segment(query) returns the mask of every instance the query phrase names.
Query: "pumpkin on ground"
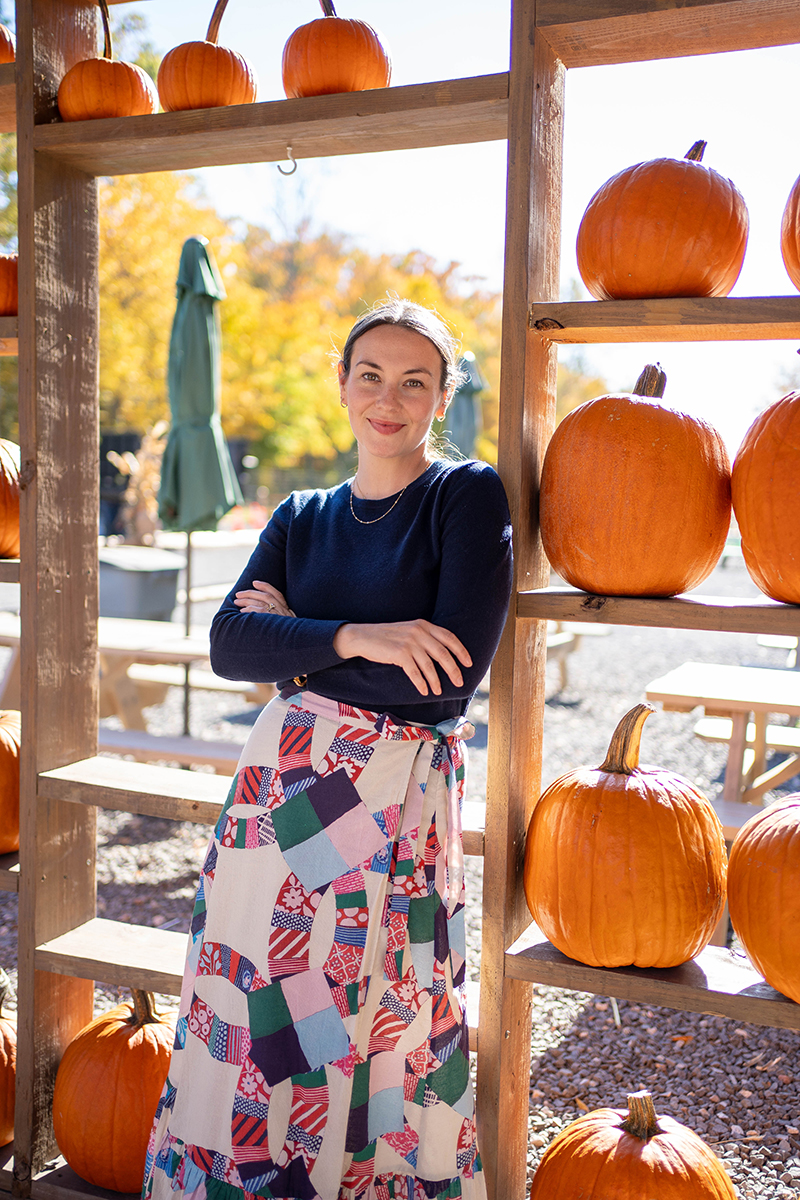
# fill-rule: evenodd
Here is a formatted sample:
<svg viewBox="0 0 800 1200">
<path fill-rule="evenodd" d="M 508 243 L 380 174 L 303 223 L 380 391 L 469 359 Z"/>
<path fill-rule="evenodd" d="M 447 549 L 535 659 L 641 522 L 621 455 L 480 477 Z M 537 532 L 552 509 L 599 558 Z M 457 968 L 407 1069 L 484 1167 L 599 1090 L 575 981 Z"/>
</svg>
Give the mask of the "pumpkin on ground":
<svg viewBox="0 0 800 1200">
<path fill-rule="evenodd" d="M 14 1021 L 2 1015 L 2 1008 L 10 983 L 8 976 L 4 970 L 0 967 L 0 1145 L 5 1145 L 13 1140 L 14 1132 L 16 1060 L 17 1042 L 16 1025 Z"/>
<path fill-rule="evenodd" d="M 540 527 L 544 550 L 554 570 L 567 582 L 583 590 L 604 595 L 670 596 L 694 588 L 710 574 L 722 554 L 730 522 L 730 463 L 721 435 L 707 422 L 659 403 L 667 380 L 658 364 L 646 366 L 631 393 L 609 394 L 587 402 L 572 410 L 558 425 L 546 451 L 540 485 Z"/>
<path fill-rule="evenodd" d="M 287 97 L 291 98 L 367 90 L 389 86 L 391 76 L 391 62 L 389 53 L 376 30 L 364 21 L 337 17 L 332 0 L 320 0 L 324 16 L 298 28 L 287 41 L 283 51 L 282 66 L 283 85 Z"/>
<path fill-rule="evenodd" d="M 732 503 L 741 536 L 742 554 L 749 573 L 760 589 L 773 599 L 786 603 L 800 604 L 800 435 L 800 392 L 792 392 L 775 402 L 760 414 L 747 432 L 735 457 L 732 472 Z"/>
<path fill-rule="evenodd" d="M 600 300 L 685 296 L 727 296 L 740 274 L 747 243 L 749 218 L 744 200 L 734 184 L 700 162 L 707 143 L 698 140 L 683 159 L 662 158 L 637 164 L 620 172 L 607 181 L 591 199 L 580 224 L 577 241 L 577 260 L 580 274 L 591 296 Z"/>
<path fill-rule="evenodd" d="M 780 243 L 783 261 L 787 272 L 794 286 L 800 291 L 800 176 L 793 184 L 788 197 L 782 217 Z"/>
<path fill-rule="evenodd" d="M 218 44 L 219 27 L 229 0 L 217 0 L 208 28 L 205 40 L 184 43 L 172 49 L 165 54 L 158 71 L 158 93 L 163 108 L 168 111 L 190 110 L 253 103 L 257 94 L 257 81 L 254 71 L 241 54 Z"/>
<path fill-rule="evenodd" d="M 771 986 L 800 1004 L 800 792 L 787 797 L 752 816 L 738 832 L 731 847 L 728 882 L 731 922 L 750 960 Z"/>
<path fill-rule="evenodd" d="M 64 121 L 121 117 L 156 113 L 158 106 L 155 85 L 148 74 L 140 67 L 131 63 L 113 60 L 109 15 L 106 0 L 99 0 L 104 32 L 104 44 L 103 57 L 79 61 L 67 71 L 59 86 L 57 97 L 59 113 Z"/>
<path fill-rule="evenodd" d="M 142 1186 L 147 1146 L 158 1101 L 168 1072 L 175 1032 L 175 1017 L 155 1014 L 152 996 L 140 991 L 133 991 L 133 1005 L 123 1004 L 91 1021 L 69 1044 L 58 1068 L 53 1099 L 53 1126 L 58 1145 L 70 1168 L 93 1186 L 123 1192 L 138 1192 Z"/>
<path fill-rule="evenodd" d="M 579 1118 L 559 1133 L 544 1153 L 532 1182 L 529 1200 L 623 1200 L 656 1197 L 660 1200 L 736 1200 L 736 1193 L 723 1164 L 701 1138 L 690 1129 L 669 1116 L 657 1116 L 649 1092 L 641 1091 L 627 1095 L 628 1110 L 598 1109 Z"/>
<path fill-rule="evenodd" d="M 21 714 L 18 710 L 0 710 L 0 855 L 19 851 L 20 823 L 19 805 L 20 773 Z"/>
<path fill-rule="evenodd" d="M 0 316 L 18 315 L 18 254 L 0 254 Z"/>
<path fill-rule="evenodd" d="M 4 24 L 0 24 L 0 64 L 14 62 L 16 45 L 14 33 Z"/>
<path fill-rule="evenodd" d="M 0 439 L 0 558 L 17 558 L 20 554 L 20 450 L 18 445 L 5 439 Z"/>
<path fill-rule="evenodd" d="M 562 775 L 543 792 L 533 811 L 527 835 L 523 880 L 528 905 L 538 927 L 559 951 L 589 966 L 674 967 L 694 957 L 708 944 L 725 903 L 726 855 L 722 826 L 710 802 L 691 782 L 663 768 L 638 765 L 642 727 L 654 706 L 641 703 L 623 718 L 613 735 L 605 762 L 598 768 L 582 767 Z"/>
</svg>

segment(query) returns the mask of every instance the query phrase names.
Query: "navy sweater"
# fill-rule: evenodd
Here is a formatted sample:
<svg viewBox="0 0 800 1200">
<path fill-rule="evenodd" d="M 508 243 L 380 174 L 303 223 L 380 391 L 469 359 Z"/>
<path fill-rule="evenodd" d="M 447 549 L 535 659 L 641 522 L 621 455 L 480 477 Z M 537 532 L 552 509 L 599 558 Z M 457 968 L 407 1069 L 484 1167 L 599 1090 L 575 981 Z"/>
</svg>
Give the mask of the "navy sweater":
<svg viewBox="0 0 800 1200">
<path fill-rule="evenodd" d="M 512 561 L 510 516 L 502 483 L 492 468 L 482 462 L 436 462 L 410 485 L 390 513 L 391 497 L 374 501 L 353 497 L 354 509 L 364 522 L 388 514 L 371 525 L 357 523 L 350 510 L 350 486 L 346 483 L 332 489 L 293 493 L 274 511 L 245 570 L 215 616 L 211 629 L 211 663 L 216 673 L 226 678 L 288 685 L 295 676 L 306 676 L 309 690 L 362 708 L 391 713 L 406 722 L 432 724 L 462 715 L 491 662 L 503 628 L 510 593 Z M 442 694 L 422 696 L 399 667 L 370 662 L 362 658 L 341 659 L 332 647 L 335 634 L 341 624 L 397 622 L 423 618 L 454 632 L 469 650 L 474 666 L 462 669 L 463 687 L 456 688 L 439 668 Z M 250 589 L 257 578 L 280 589 L 296 617 L 241 612 L 232 601 L 236 591 Z"/>
</svg>

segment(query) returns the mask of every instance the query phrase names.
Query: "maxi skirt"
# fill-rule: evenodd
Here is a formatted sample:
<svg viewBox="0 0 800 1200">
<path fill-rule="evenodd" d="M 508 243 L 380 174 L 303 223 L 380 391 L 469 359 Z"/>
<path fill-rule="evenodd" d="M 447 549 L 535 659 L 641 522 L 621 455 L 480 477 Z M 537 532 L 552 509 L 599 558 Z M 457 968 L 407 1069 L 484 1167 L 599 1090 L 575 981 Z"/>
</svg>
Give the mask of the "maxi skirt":
<svg viewBox="0 0 800 1200">
<path fill-rule="evenodd" d="M 300 1200 L 486 1200 L 477 1145 L 465 1009 L 465 932 L 460 804 L 463 796 L 467 722 L 412 727 L 308 692 L 273 700 L 259 716 L 246 745 L 202 869 L 192 923 L 173 1057 L 151 1135 L 143 1194 L 146 1200 L 247 1200 L 254 1197 Z"/>
</svg>

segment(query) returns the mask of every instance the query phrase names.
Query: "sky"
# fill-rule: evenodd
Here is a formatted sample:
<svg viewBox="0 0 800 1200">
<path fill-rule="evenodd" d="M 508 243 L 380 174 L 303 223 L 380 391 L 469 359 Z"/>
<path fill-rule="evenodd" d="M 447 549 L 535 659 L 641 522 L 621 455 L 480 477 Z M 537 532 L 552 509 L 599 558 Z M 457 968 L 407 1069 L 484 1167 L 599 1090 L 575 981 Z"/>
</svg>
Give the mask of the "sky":
<svg viewBox="0 0 800 1200">
<path fill-rule="evenodd" d="M 562 294 L 589 298 L 579 278 L 574 247 L 581 216 L 594 192 L 613 174 L 635 163 L 662 157 L 681 158 L 696 139 L 708 141 L 704 163 L 735 182 L 750 212 L 750 237 L 743 269 L 731 296 L 796 295 L 781 261 L 779 242 L 781 215 L 791 187 L 800 172 L 800 146 L 795 134 L 800 45 L 745 52 L 567 71 L 565 117 L 564 204 L 562 218 Z M 502 288 L 505 211 L 506 142 L 496 142 L 301 161 L 293 176 L 282 177 L 274 163 L 209 169 L 197 173 L 221 216 L 261 223 L 278 235 L 308 217 L 314 228 L 343 232 L 372 253 L 423 250 L 443 266 L 458 261 L 462 276 L 494 291 Z M 660 361 L 669 376 L 665 401 L 716 424 L 733 455 L 754 416 L 787 389 L 786 380 L 800 374 L 797 342 L 588 346 L 577 351 L 585 371 L 604 377 L 610 391 L 629 390 L 646 361 Z M 378 30 L 391 52 L 395 85 L 507 71 L 509 58 L 509 4 L 501 0 L 339 0 L 337 14 L 366 20 Z M 220 43 L 244 53 L 259 77 L 259 100 L 283 99 L 280 65 L 283 46 L 295 27 L 322 16 L 317 0 L 230 0 L 220 31 Z M 114 6 L 114 14 L 137 12 L 147 18 L 150 39 L 162 52 L 184 41 L 204 38 L 213 0 L 146 0 Z M 560 352 L 574 362 L 574 349 Z"/>
</svg>

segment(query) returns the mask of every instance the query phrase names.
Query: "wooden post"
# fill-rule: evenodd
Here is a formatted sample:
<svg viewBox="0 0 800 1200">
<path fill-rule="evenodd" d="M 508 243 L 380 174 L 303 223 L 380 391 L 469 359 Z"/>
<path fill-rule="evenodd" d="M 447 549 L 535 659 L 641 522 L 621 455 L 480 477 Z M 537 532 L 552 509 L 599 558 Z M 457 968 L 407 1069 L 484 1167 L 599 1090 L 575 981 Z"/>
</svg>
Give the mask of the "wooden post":
<svg viewBox="0 0 800 1200">
<path fill-rule="evenodd" d="M 547 621 L 517 621 L 515 597 L 491 677 L 478 1070 L 479 1142 L 491 1200 L 522 1200 L 525 1194 L 531 1024 L 531 986 L 504 977 L 504 951 L 531 921 L 520 882 L 527 824 L 540 786 Z M 564 70 L 536 29 L 537 0 L 514 0 L 512 15 L 505 275 L 500 400 L 499 467 L 509 498 L 514 529 L 515 590 L 545 586 L 549 570 L 539 539 L 537 500 L 541 461 L 555 421 L 556 352 L 552 344 L 527 333 L 528 305 L 534 300 L 555 300 L 558 294 Z"/>
<path fill-rule="evenodd" d="M 52 1154 L 51 1096 L 55 1073 L 65 1046 L 92 1015 L 93 983 L 34 970 L 34 946 L 95 916 L 95 808 L 37 799 L 38 773 L 96 753 L 97 701 L 98 360 L 98 221 L 96 181 L 33 152 L 33 126 L 57 120 L 55 100 L 58 83 L 72 63 L 97 55 L 97 8 L 86 0 L 17 0 L 17 89 L 19 202 L 19 386 L 22 469 L 21 527 L 22 731 L 21 792 L 21 868 L 19 908 L 19 1005 L 14 1192 L 29 1195 L 32 1176 Z"/>
</svg>

